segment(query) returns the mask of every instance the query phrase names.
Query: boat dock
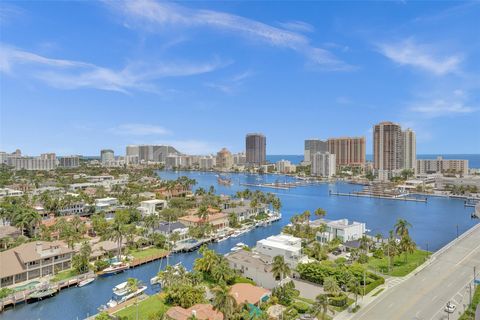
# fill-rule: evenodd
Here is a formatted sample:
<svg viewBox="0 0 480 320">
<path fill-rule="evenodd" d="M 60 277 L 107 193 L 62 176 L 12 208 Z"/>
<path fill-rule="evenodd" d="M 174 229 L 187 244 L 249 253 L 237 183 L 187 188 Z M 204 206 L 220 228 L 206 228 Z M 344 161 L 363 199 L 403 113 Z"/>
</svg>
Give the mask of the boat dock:
<svg viewBox="0 0 480 320">
<path fill-rule="evenodd" d="M 7 308 L 12 307 L 14 308 L 17 304 L 24 303 L 28 303 L 29 295 L 38 290 L 34 289 L 29 289 L 21 291 L 16 292 L 11 295 L 4 298 L 0 300 L 0 312 Z M 72 286 L 76 286 L 79 282 L 83 280 L 94 276 L 94 272 L 89 272 L 89 273 L 81 275 L 68 279 L 60 281 L 50 285 L 51 289 L 55 290 L 55 294 L 56 294 L 63 289 L 68 288 Z"/>
<path fill-rule="evenodd" d="M 302 180 L 304 181 L 289 182 L 285 182 L 263 183 L 257 183 L 259 184 L 251 183 L 240 183 L 241 186 L 267 188 L 286 190 L 297 187 L 310 185 L 315 184 L 320 182 L 321 181 Z"/>
<path fill-rule="evenodd" d="M 395 197 L 391 196 L 386 196 L 371 194 L 350 193 L 346 193 L 332 192 L 330 190 L 329 195 L 342 196 L 355 197 L 374 198 L 390 200 L 406 201 L 415 202 L 421 202 L 425 203 L 427 202 L 427 198 L 419 198 L 421 199 L 415 198 L 409 198 L 405 196 L 399 196 Z"/>
</svg>

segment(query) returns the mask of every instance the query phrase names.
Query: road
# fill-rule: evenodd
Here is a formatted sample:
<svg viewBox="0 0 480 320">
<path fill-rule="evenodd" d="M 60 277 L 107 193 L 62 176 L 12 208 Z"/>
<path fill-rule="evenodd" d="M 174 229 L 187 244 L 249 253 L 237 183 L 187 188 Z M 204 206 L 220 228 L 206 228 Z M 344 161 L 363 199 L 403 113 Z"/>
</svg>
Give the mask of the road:
<svg viewBox="0 0 480 320">
<path fill-rule="evenodd" d="M 432 256 L 433 260 L 430 264 L 416 274 L 412 275 L 401 283 L 387 290 L 371 303 L 361 310 L 351 319 L 364 320 L 408 320 L 412 319 L 419 320 L 458 319 L 470 302 L 469 284 L 473 281 L 473 267 L 477 265 L 477 278 L 479 278 L 480 264 L 480 223 L 458 239 Z M 454 313 L 449 315 L 443 310 L 448 301 L 452 301 L 457 307 Z"/>
</svg>

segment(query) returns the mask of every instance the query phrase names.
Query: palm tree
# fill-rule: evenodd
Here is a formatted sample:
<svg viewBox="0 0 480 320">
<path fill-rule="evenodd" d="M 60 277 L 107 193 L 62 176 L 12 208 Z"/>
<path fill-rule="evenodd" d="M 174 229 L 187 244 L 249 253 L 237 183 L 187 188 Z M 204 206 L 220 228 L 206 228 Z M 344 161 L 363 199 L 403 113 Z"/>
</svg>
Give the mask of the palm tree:
<svg viewBox="0 0 480 320">
<path fill-rule="evenodd" d="M 208 209 L 205 205 L 201 205 L 198 210 L 197 212 L 197 216 L 203 221 L 206 222 L 208 218 L 209 214 Z"/>
<path fill-rule="evenodd" d="M 404 252 L 405 256 L 405 262 L 407 262 L 407 255 L 409 254 L 413 254 L 416 249 L 416 245 L 409 235 L 405 235 L 401 240 L 399 245 L 400 245 L 401 250 Z"/>
<path fill-rule="evenodd" d="M 134 292 L 138 290 L 140 286 L 140 281 L 138 279 L 134 278 L 128 278 L 127 281 L 127 287 L 129 292 Z"/>
<path fill-rule="evenodd" d="M 228 280 L 232 278 L 234 276 L 232 270 L 229 266 L 227 261 L 223 259 L 212 269 L 212 276 L 215 280 L 218 283 L 222 285 L 226 284 Z"/>
<path fill-rule="evenodd" d="M 226 320 L 230 319 L 233 314 L 237 308 L 237 303 L 234 297 L 230 294 L 229 289 L 225 286 L 217 286 L 212 290 L 214 297 L 212 303 L 214 309 L 219 311 L 223 313 L 224 317 Z"/>
<path fill-rule="evenodd" d="M 364 235 L 360 238 L 359 242 L 360 246 L 361 249 L 365 250 L 368 255 L 370 244 L 370 239 L 365 235 Z"/>
<path fill-rule="evenodd" d="M 395 234 L 401 237 L 402 238 L 407 235 L 409 235 L 409 230 L 407 230 L 413 226 L 406 220 L 401 218 L 400 219 L 399 218 L 394 226 L 395 228 Z"/>
<path fill-rule="evenodd" d="M 321 294 L 316 297 L 315 302 L 312 307 L 312 313 L 317 317 L 320 313 L 321 314 L 321 318 L 322 320 L 326 319 L 326 315 L 328 310 L 328 298 L 325 294 Z"/>
<path fill-rule="evenodd" d="M 283 256 L 275 256 L 273 260 L 271 272 L 275 279 L 279 279 L 281 280 L 291 274 L 291 270 L 289 266 L 286 264 Z"/>
<path fill-rule="evenodd" d="M 320 219 L 325 217 L 326 216 L 326 212 L 325 210 L 321 208 L 317 208 L 314 212 L 315 217 L 316 216 Z"/>
<path fill-rule="evenodd" d="M 204 256 L 201 258 L 199 258 L 195 260 L 194 267 L 195 270 L 202 272 L 210 273 L 215 265 L 219 262 L 219 258 L 215 251 L 208 249 L 208 247 L 203 245 L 199 252 Z"/>
<path fill-rule="evenodd" d="M 311 214 L 309 210 L 306 210 L 302 215 L 305 222 L 307 222 L 307 226 L 308 225 L 310 224 L 310 220 Z"/>
<path fill-rule="evenodd" d="M 377 241 L 378 244 L 383 238 L 383 235 L 381 233 L 377 233 L 375 236 L 375 237 Z"/>
<path fill-rule="evenodd" d="M 324 278 L 323 285 L 325 292 L 326 292 L 334 296 L 337 296 L 340 292 L 341 290 L 336 279 L 337 278 L 331 277 L 333 276 L 329 276 Z"/>
<path fill-rule="evenodd" d="M 128 212 L 124 211 L 117 211 L 114 219 L 112 223 L 107 227 L 105 238 L 113 241 L 117 243 L 117 252 L 119 261 L 121 257 L 121 252 L 122 242 L 125 236 L 127 235 L 128 231 L 127 216 Z"/>
</svg>

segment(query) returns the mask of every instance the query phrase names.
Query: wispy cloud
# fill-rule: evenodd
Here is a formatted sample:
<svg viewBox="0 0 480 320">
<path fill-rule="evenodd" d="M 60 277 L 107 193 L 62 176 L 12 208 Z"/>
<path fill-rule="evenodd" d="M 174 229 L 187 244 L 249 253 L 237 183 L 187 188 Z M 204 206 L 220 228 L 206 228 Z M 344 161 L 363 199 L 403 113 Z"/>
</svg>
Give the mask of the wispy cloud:
<svg viewBox="0 0 480 320">
<path fill-rule="evenodd" d="M 286 29 L 297 32 L 313 32 L 315 29 L 312 25 L 302 21 L 289 21 L 285 22 L 279 23 L 280 26 Z"/>
<path fill-rule="evenodd" d="M 197 75 L 212 72 L 230 63 L 216 58 L 209 62 L 196 64 L 188 63 L 171 62 L 153 63 L 131 62 L 121 69 L 116 70 L 81 61 L 50 58 L 2 44 L 0 48 L 0 72 L 14 76 L 33 77 L 53 87 L 65 89 L 92 88 L 126 93 L 132 90 L 159 92 L 154 83 L 155 80 L 168 77 L 180 77 Z"/>
<path fill-rule="evenodd" d="M 156 125 L 144 124 L 123 124 L 116 127 L 110 129 L 109 131 L 115 134 L 122 135 L 144 136 L 155 135 L 170 135 L 172 132 L 164 127 Z"/>
<path fill-rule="evenodd" d="M 415 102 L 410 105 L 409 110 L 417 113 L 429 118 L 444 116 L 467 114 L 478 111 L 478 108 L 471 105 L 468 100 L 468 95 L 462 90 L 457 89 L 447 94 L 441 94 L 434 97 L 423 98 L 419 101 Z"/>
<path fill-rule="evenodd" d="M 24 15 L 24 11 L 18 7 L 8 3 L 4 2 L 0 2 L 0 25 L 2 25 L 9 24 L 11 21 Z"/>
<path fill-rule="evenodd" d="M 176 4 L 151 0 L 141 0 L 139 1 L 109 1 L 110 6 L 124 15 L 128 21 L 126 25 L 131 26 L 135 25 L 162 32 L 174 26 L 195 28 L 202 27 L 211 28 L 230 32 L 236 35 L 244 36 L 250 40 L 256 40 L 278 47 L 291 49 L 304 55 L 311 61 L 329 70 L 350 70 L 351 66 L 337 58 L 327 50 L 313 46 L 308 38 L 297 32 L 272 26 L 255 20 L 232 14 L 217 11 L 192 9 Z"/>
<path fill-rule="evenodd" d="M 462 57 L 458 54 L 448 55 L 441 57 L 437 54 L 435 49 L 430 45 L 422 45 L 417 43 L 411 38 L 405 40 L 393 43 L 387 43 L 379 44 L 378 48 L 381 54 L 382 54 L 391 60 L 401 65 L 406 65 L 413 66 L 437 75 L 445 75 L 445 74 L 457 72 L 462 61 Z"/>
<path fill-rule="evenodd" d="M 221 81 L 213 82 L 209 82 L 205 83 L 206 86 L 212 88 L 217 89 L 225 93 L 226 93 L 230 94 L 235 92 L 239 89 L 238 88 L 242 86 L 246 79 L 250 78 L 254 73 L 254 72 L 248 70 L 234 75 L 228 79 Z"/>
</svg>

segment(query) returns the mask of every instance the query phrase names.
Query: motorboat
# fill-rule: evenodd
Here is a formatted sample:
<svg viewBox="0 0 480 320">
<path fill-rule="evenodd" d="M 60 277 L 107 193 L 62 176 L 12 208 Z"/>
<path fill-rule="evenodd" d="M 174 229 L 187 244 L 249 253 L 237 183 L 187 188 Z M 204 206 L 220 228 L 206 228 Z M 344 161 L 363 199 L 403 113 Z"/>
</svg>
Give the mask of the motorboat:
<svg viewBox="0 0 480 320">
<path fill-rule="evenodd" d="M 129 268 L 129 264 L 127 263 L 119 262 L 115 262 L 110 265 L 110 266 L 103 270 L 99 272 L 99 275 L 104 276 L 108 276 L 122 272 Z"/>
<path fill-rule="evenodd" d="M 57 288 L 53 288 L 49 286 L 45 286 L 29 294 L 28 299 L 29 300 L 36 300 L 36 301 L 45 299 L 46 298 L 54 296 L 58 291 L 58 289 Z"/>
<path fill-rule="evenodd" d="M 117 285 L 112 289 L 113 293 L 119 296 L 122 296 L 128 293 L 129 289 L 128 286 L 128 282 L 126 281 Z"/>
<path fill-rule="evenodd" d="M 136 291 L 125 294 L 119 299 L 115 299 L 113 298 L 109 301 L 107 303 L 107 308 L 112 308 L 135 297 L 138 296 L 144 292 L 147 288 L 147 286 L 140 286 Z"/>
<path fill-rule="evenodd" d="M 89 278 L 87 278 L 81 281 L 77 284 L 77 287 L 82 287 L 87 285 L 93 282 L 96 279 L 93 277 Z"/>
</svg>

